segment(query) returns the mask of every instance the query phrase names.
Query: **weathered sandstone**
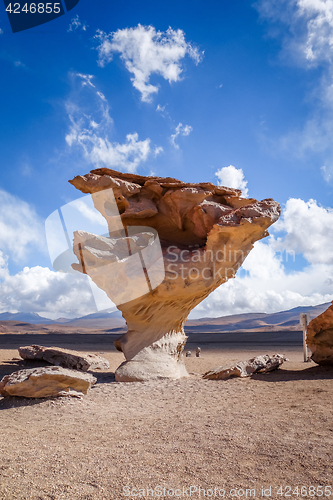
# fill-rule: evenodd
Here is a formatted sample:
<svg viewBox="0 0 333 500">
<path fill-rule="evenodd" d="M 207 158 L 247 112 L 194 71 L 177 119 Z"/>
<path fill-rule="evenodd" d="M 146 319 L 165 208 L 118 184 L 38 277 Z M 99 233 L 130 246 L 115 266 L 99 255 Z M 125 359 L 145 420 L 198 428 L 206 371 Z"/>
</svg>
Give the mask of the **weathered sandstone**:
<svg viewBox="0 0 333 500">
<path fill-rule="evenodd" d="M 333 365 L 333 301 L 332 305 L 323 313 L 312 320 L 309 324 L 307 330 L 307 344 L 312 352 L 311 359 L 320 365 Z"/>
<path fill-rule="evenodd" d="M 277 369 L 288 359 L 279 353 L 272 356 L 266 355 L 261 355 L 239 363 L 236 366 L 226 369 L 222 366 L 208 372 L 203 375 L 203 379 L 218 380 L 224 380 L 233 377 L 242 377 L 240 378 L 248 377 L 256 373 L 266 373 Z"/>
<path fill-rule="evenodd" d="M 127 323 L 128 331 L 115 342 L 116 347 L 124 353 L 126 361 L 116 372 L 116 380 L 143 380 L 153 378 L 178 378 L 187 374 L 182 362 L 182 353 L 186 340 L 183 325 L 190 311 L 216 288 L 234 276 L 256 241 L 268 235 L 267 228 L 278 219 L 280 212 L 279 204 L 270 198 L 260 201 L 242 198 L 239 190 L 214 185 L 210 183 L 186 183 L 171 178 L 147 177 L 131 174 L 123 174 L 103 167 L 84 176 L 77 176 L 70 182 L 84 193 L 91 193 L 95 207 L 107 220 L 110 237 L 87 233 L 78 228 L 74 235 L 74 251 L 80 263 L 72 266 L 77 270 L 87 274 L 114 301 Z"/>
<path fill-rule="evenodd" d="M 84 373 L 77 371 L 54 366 L 52 367 L 45 367 L 18 371 L 4 377 L 0 382 L 0 396 L 20 396 L 30 398 L 40 398 L 54 396 L 59 396 L 67 394 L 72 395 L 78 395 L 87 394 L 88 389 L 98 380 L 90 374 Z"/>
<path fill-rule="evenodd" d="M 21 347 L 18 350 L 21 358 L 31 360 L 43 360 L 53 365 L 60 366 L 66 368 L 84 371 L 100 369 L 105 370 L 109 369 L 109 362 L 103 357 L 93 354 L 80 352 L 56 347 L 47 347 L 36 345 L 29 346 Z"/>
</svg>

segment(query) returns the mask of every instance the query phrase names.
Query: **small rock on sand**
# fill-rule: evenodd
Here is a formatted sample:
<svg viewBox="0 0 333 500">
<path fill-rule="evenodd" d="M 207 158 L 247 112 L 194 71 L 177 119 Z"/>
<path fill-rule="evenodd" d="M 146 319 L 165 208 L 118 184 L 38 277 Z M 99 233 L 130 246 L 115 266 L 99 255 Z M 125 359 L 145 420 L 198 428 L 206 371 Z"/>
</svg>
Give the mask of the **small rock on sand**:
<svg viewBox="0 0 333 500">
<path fill-rule="evenodd" d="M 203 379 L 220 380 L 224 380 L 233 377 L 242 377 L 240 378 L 248 377 L 256 373 L 264 373 L 275 370 L 281 366 L 283 362 L 289 360 L 284 355 L 276 354 L 271 356 L 267 355 L 261 355 L 239 363 L 236 366 L 226 369 L 222 366 L 208 372 L 203 375 Z"/>
<path fill-rule="evenodd" d="M 36 345 L 30 345 L 32 346 L 20 347 L 18 350 L 20 355 L 23 359 L 36 360 L 43 360 L 55 366 L 61 366 L 64 368 L 74 369 L 84 371 L 100 369 L 103 370 L 108 370 L 110 366 L 108 361 L 104 358 L 95 354 L 81 352 L 55 347 L 47 347 Z"/>
</svg>

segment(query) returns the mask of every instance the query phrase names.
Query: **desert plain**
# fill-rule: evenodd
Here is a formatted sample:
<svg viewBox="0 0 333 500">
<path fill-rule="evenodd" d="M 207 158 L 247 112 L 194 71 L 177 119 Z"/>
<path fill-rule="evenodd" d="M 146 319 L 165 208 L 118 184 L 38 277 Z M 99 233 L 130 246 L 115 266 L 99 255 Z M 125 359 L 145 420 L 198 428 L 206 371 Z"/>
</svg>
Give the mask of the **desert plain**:
<svg viewBox="0 0 333 500">
<path fill-rule="evenodd" d="M 333 368 L 303 362 L 301 332 L 275 332 L 265 337 L 253 331 L 248 337 L 196 334 L 190 335 L 185 350 L 191 350 L 193 356 L 184 358 L 190 377 L 183 379 L 125 383 L 115 381 L 114 372 L 125 357 L 114 348 L 112 341 L 115 335 L 88 331 L 80 334 L 49 333 L 45 334 L 3 333 L 0 337 L 0 377 L 19 369 L 47 365 L 43 362 L 19 360 L 17 347 L 36 343 L 92 352 L 102 355 L 110 362 L 110 370 L 94 372 L 97 384 L 82 399 L 70 397 L 31 399 L 14 397 L 0 398 L 0 500 L 28 499 L 49 500 L 119 500 L 125 498 L 306 498 L 333 498 L 333 428 L 332 409 L 333 393 Z M 290 358 L 279 370 L 242 379 L 236 378 L 223 381 L 202 380 L 202 373 L 221 365 L 226 367 L 259 354 L 273 354 L 279 352 Z M 194 357 L 196 346 L 202 347 L 201 358 Z"/>
</svg>

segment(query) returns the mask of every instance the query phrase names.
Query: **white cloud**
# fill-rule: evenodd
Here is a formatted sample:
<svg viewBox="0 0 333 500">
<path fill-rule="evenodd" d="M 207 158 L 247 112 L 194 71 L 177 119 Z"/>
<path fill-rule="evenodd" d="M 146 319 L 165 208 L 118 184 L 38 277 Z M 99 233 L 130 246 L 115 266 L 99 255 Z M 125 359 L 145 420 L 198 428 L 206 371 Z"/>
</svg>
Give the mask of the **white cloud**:
<svg viewBox="0 0 333 500">
<path fill-rule="evenodd" d="M 94 131 L 100 128 L 100 125 L 91 120 L 88 125 L 84 127 L 83 120 L 77 122 L 74 117 L 70 115 L 70 119 L 72 124 L 69 132 L 66 137 L 66 141 L 69 146 L 80 145 L 86 158 L 97 167 L 102 166 L 122 169 L 131 172 L 135 172 L 140 164 L 145 162 L 151 153 L 150 139 L 145 139 L 144 141 L 140 141 L 137 133 L 129 134 L 126 137 L 126 142 L 122 144 L 115 142 L 110 142 L 107 137 L 102 137 Z M 155 154 L 159 152 L 155 150 Z"/>
<path fill-rule="evenodd" d="M 156 112 L 160 113 L 160 115 L 164 118 L 169 118 L 171 120 L 169 113 L 167 109 L 167 104 L 166 104 L 163 106 L 162 107 L 159 103 L 156 108 Z"/>
<path fill-rule="evenodd" d="M 287 201 L 280 218 L 270 229 L 272 235 L 262 241 L 256 242 L 253 249 L 245 260 L 235 279 L 230 280 L 215 291 L 193 311 L 191 317 L 217 316 L 250 312 L 275 312 L 303 305 L 308 306 L 332 301 L 333 265 L 333 209 L 329 207 L 321 207 L 315 199 L 307 201 L 292 198 Z M 215 172 L 221 184 L 247 191 L 243 171 L 231 165 Z M 297 262 L 301 255 L 307 262 L 305 266 L 302 259 L 301 271 L 287 270 L 291 267 L 297 267 Z"/>
<path fill-rule="evenodd" d="M 322 166 L 321 169 L 322 175 L 324 179 L 327 183 L 331 183 L 333 180 L 333 166 L 328 167 L 326 166 Z"/>
<path fill-rule="evenodd" d="M 1 280 L 5 279 L 8 275 L 9 274 L 8 269 L 8 257 L 4 255 L 2 251 L 0 249 L 0 280 Z"/>
<path fill-rule="evenodd" d="M 304 158 L 309 153 L 315 153 L 317 154 L 324 153 L 330 150 L 332 144 L 331 137 L 333 130 L 333 115 L 330 116 L 331 112 L 326 107 L 326 110 L 320 110 L 319 107 L 316 111 L 316 116 L 311 117 L 305 122 L 303 127 L 289 132 L 278 141 L 277 148 L 288 153 L 291 151 L 295 157 Z"/>
<path fill-rule="evenodd" d="M 26 267 L 15 275 L 10 274 L 8 266 L 10 260 L 23 265 L 31 253 L 40 254 L 44 257 L 47 253 L 44 222 L 36 213 L 34 209 L 27 203 L 0 188 L 0 312 L 15 311 L 46 313 L 47 316 L 59 317 L 64 315 L 75 316 L 83 315 L 96 310 L 90 287 L 86 276 L 79 275 L 57 273 L 47 268 L 38 266 L 30 268 Z"/>
<path fill-rule="evenodd" d="M 311 264 L 328 264 L 333 266 L 333 209 L 321 207 L 316 201 L 311 199 L 307 202 L 300 199 L 293 198 L 288 200 L 280 220 L 275 223 L 274 227 L 274 231 L 283 231 L 287 234 L 282 238 L 278 238 L 273 244 L 275 249 L 280 250 L 294 251 L 297 253 L 302 253 L 307 261 Z"/>
<path fill-rule="evenodd" d="M 0 188 L 0 312 L 10 311 L 14 312 L 18 311 L 43 313 L 48 317 L 68 316 L 69 317 L 85 315 L 103 308 L 104 302 L 108 308 L 113 304 L 102 294 L 94 293 L 97 300 L 94 300 L 88 277 L 81 274 L 67 274 L 55 272 L 46 267 L 26 267 L 25 263 L 31 253 L 46 257 L 47 251 L 45 232 L 45 223 L 28 203 L 5 191 Z M 22 265 L 23 270 L 14 275 L 9 272 L 9 264 L 10 260 Z M 84 216 L 94 221 L 96 217 L 101 217 L 99 213 L 85 210 Z M 77 200 L 81 210 L 81 200 Z"/>
<path fill-rule="evenodd" d="M 25 258 L 28 253 L 32 251 L 36 251 L 45 252 L 45 240 L 43 223 L 36 213 L 34 209 L 27 203 L 5 191 L 0 188 L 0 250 L 5 251 L 17 262 Z"/>
<path fill-rule="evenodd" d="M 262 17 L 275 25 L 271 35 L 282 39 L 282 59 L 290 58 L 293 64 L 310 69 L 316 67 L 320 68 L 320 76 L 316 76 L 312 91 L 306 98 L 308 104 L 314 103 L 314 110 L 309 115 L 303 126 L 288 132 L 277 142 L 276 149 L 298 157 L 304 157 L 309 151 L 321 155 L 321 164 L 326 163 L 331 164 L 333 160 L 332 136 L 333 132 L 333 87 L 332 83 L 333 73 L 333 0 L 259 0 L 255 5 Z"/>
<path fill-rule="evenodd" d="M 324 262 L 311 264 L 298 271 L 287 272 L 286 267 L 287 260 L 293 260 L 291 253 L 275 251 L 274 246 L 274 240 L 273 238 L 266 243 L 260 241 L 256 243 L 254 248 L 244 263 L 243 267 L 245 272 L 245 276 L 240 275 L 237 279 L 240 284 L 258 294 L 258 298 L 262 303 L 260 310 L 275 311 L 292 308 L 301 305 L 313 305 L 326 302 L 332 300 L 332 287 L 329 281 L 333 276 L 333 266 L 328 260 Z M 290 249 L 290 239 L 288 240 L 289 233 L 286 237 L 287 241 L 285 246 Z M 295 245 L 295 263 L 297 263 L 297 250 Z"/>
<path fill-rule="evenodd" d="M 104 166 L 112 168 L 121 168 L 129 172 L 135 172 L 140 164 L 146 161 L 151 152 L 150 143 L 150 138 L 140 142 L 136 133 L 126 135 L 126 142 L 122 144 L 116 143 L 112 143 L 106 138 L 99 137 L 95 134 L 85 130 L 85 133 L 80 133 L 77 137 L 77 143 L 83 147 L 86 155 L 93 164 L 97 166 Z"/>
<path fill-rule="evenodd" d="M 90 112 L 77 105 L 74 100 L 69 101 L 66 106 L 71 125 L 65 139 L 70 148 L 76 146 L 80 147 L 87 160 L 92 163 L 97 167 L 103 166 L 111 168 L 116 168 L 130 172 L 135 172 L 140 165 L 146 162 L 150 155 L 156 156 L 163 151 L 163 148 L 157 146 L 152 148 L 150 139 L 140 140 L 138 134 L 135 132 L 127 134 L 124 144 L 113 141 L 109 138 L 113 125 L 113 121 L 110 115 L 110 110 L 108 102 L 105 96 L 100 92 L 95 90 L 96 87 L 91 82 L 93 75 L 87 75 L 77 74 L 76 76 L 82 79 L 86 91 L 89 91 Z"/>
<path fill-rule="evenodd" d="M 316 305 L 332 301 L 332 281 L 317 278 L 324 276 L 328 269 L 324 266 L 312 268 L 306 272 L 298 273 L 289 276 L 289 280 L 284 277 L 273 281 L 258 279 L 237 277 L 230 280 L 216 290 L 198 306 L 191 312 L 191 318 L 210 317 L 215 317 L 236 314 L 259 312 L 272 313 L 290 309 L 295 307 Z M 332 280 L 333 274 L 330 267 L 329 271 Z"/>
<path fill-rule="evenodd" d="M 95 88 L 95 84 L 94 86 L 91 81 L 94 77 L 94 75 L 83 74 L 77 73 L 76 75 L 82 79 L 82 87 L 87 86 L 87 85 L 92 87 Z"/>
<path fill-rule="evenodd" d="M 107 102 L 107 100 L 103 93 L 102 93 L 98 91 L 95 93 L 105 102 Z"/>
<path fill-rule="evenodd" d="M 170 28 L 164 33 L 158 31 L 152 26 L 143 26 L 139 24 L 136 28 L 130 28 L 120 29 L 108 35 L 105 32 L 98 30 L 96 37 L 100 44 L 97 48 L 99 56 L 98 64 L 103 67 L 112 60 L 114 53 L 120 53 L 120 57 L 123 61 L 127 69 L 133 76 L 131 79 L 133 85 L 141 94 L 142 101 L 150 102 L 153 94 L 158 93 L 158 87 L 148 83 L 152 74 L 157 74 L 161 76 L 170 83 L 180 81 L 182 70 L 181 61 L 188 54 L 194 61 L 196 65 L 202 60 L 203 54 L 198 49 L 185 40 L 185 33 L 181 30 L 174 30 Z"/>
<path fill-rule="evenodd" d="M 191 317 L 215 316 L 251 312 L 274 312 L 290 309 L 297 306 L 305 306 L 314 305 L 331 301 L 333 297 L 332 287 L 333 279 L 333 209 L 319 206 L 315 200 L 306 201 L 298 199 L 289 199 L 284 209 L 280 220 L 273 225 L 270 230 L 274 235 L 262 241 L 256 242 L 253 249 L 245 260 L 235 279 L 230 280 L 215 291 L 192 313 Z M 287 263 L 295 261 L 294 268 L 300 255 L 305 258 L 309 264 L 298 271 L 287 271 Z M 283 233 L 283 236 L 276 237 L 275 233 Z"/>
<path fill-rule="evenodd" d="M 33 172 L 33 168 L 28 162 L 24 161 L 22 164 L 20 171 L 22 176 L 27 177 L 31 177 Z"/>
<path fill-rule="evenodd" d="M 292 54 L 301 63 L 308 65 L 316 65 L 321 62 L 326 62 L 332 66 L 333 44 L 333 0 L 259 0 L 255 5 L 262 17 L 274 22 L 281 22 L 290 28 L 288 32 L 284 31 L 284 50 Z"/>
<path fill-rule="evenodd" d="M 297 16 L 306 22 L 306 36 L 305 40 L 301 46 L 304 56 L 307 61 L 316 63 L 319 61 L 325 60 L 332 64 L 333 46 L 333 0 L 297 0 L 297 8 L 298 6 Z"/>
<path fill-rule="evenodd" d="M 281 36 L 283 45 L 282 53 L 283 57 L 291 57 L 294 64 L 304 66 L 309 69 L 314 67 L 321 66 L 323 71 L 320 84 L 315 91 L 315 97 L 319 97 L 325 104 L 329 103 L 333 107 L 333 87 L 332 83 L 333 69 L 333 0 L 259 0 L 255 5 L 262 17 L 274 23 L 280 23 L 280 29 L 274 31 L 274 36 Z"/>
<path fill-rule="evenodd" d="M 173 145 L 176 149 L 179 149 L 179 145 L 176 142 L 177 137 L 180 136 L 187 136 L 191 133 L 193 129 L 191 126 L 187 125 L 183 126 L 182 123 L 179 123 L 176 128 L 175 131 L 175 133 L 171 135 L 170 140 Z"/>
<path fill-rule="evenodd" d="M 0 35 L 3 34 L 3 31 L 0 27 Z"/>
<path fill-rule="evenodd" d="M 281 36 L 283 45 L 283 57 L 292 56 L 294 64 L 301 65 L 310 68 L 321 65 L 328 70 L 329 78 L 322 82 L 322 97 L 333 102 L 332 95 L 333 49 L 333 0 L 259 0 L 255 5 L 262 18 L 266 19 L 278 25 L 278 29 L 273 31 L 273 36 Z"/>
<path fill-rule="evenodd" d="M 247 197 L 248 195 L 247 181 L 245 180 L 243 171 L 242 169 L 238 169 L 232 165 L 222 168 L 215 173 L 218 179 L 218 184 L 237 189 L 241 189 L 243 197 Z"/>
<path fill-rule="evenodd" d="M 80 20 L 79 15 L 76 15 L 71 21 L 71 22 L 67 31 L 69 32 L 74 31 L 78 30 L 76 29 L 81 29 L 82 31 L 86 31 L 88 26 L 88 25 Z"/>
<path fill-rule="evenodd" d="M 67 274 L 51 271 L 50 269 L 38 266 L 30 268 L 26 267 L 20 272 L 14 275 L 10 275 L 7 266 L 6 259 L 0 250 L 0 312 L 36 312 L 47 317 L 57 318 L 61 316 L 72 317 L 82 316 L 97 311 L 88 281 L 86 276 L 79 274 Z"/>
<path fill-rule="evenodd" d="M 333 209 L 321 207 L 315 200 L 288 199 L 280 220 L 271 227 L 273 235 L 262 241 L 257 242 L 235 278 L 219 288 L 194 310 L 191 317 L 216 316 L 249 312 L 273 312 L 292 308 L 301 305 L 307 306 L 332 301 L 333 265 Z M 30 248 L 40 248 L 40 243 L 43 238 L 44 229 L 32 208 L 26 203 L 1 190 L 0 233 L 0 312 L 9 311 L 19 311 L 36 312 L 55 318 L 61 316 L 80 316 L 96 310 L 87 278 L 79 274 L 69 274 L 56 273 L 47 268 L 38 266 L 32 268 L 26 267 L 14 276 L 10 275 L 7 264 L 8 258 L 1 250 L 5 249 L 13 256 L 20 257 Z M 294 256 L 297 260 L 300 254 L 310 263 L 299 271 L 287 271 L 286 261 Z"/>
</svg>

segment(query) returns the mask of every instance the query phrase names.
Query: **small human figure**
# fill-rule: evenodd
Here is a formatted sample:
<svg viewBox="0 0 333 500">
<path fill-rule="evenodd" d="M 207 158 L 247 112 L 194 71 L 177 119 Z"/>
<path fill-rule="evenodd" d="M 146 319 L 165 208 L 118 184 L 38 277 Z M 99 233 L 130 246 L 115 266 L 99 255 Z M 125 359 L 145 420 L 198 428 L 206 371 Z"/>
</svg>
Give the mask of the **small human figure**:
<svg viewBox="0 0 333 500">
<path fill-rule="evenodd" d="M 196 349 L 196 357 L 200 357 L 201 353 L 201 349 L 202 348 L 198 347 Z"/>
</svg>

